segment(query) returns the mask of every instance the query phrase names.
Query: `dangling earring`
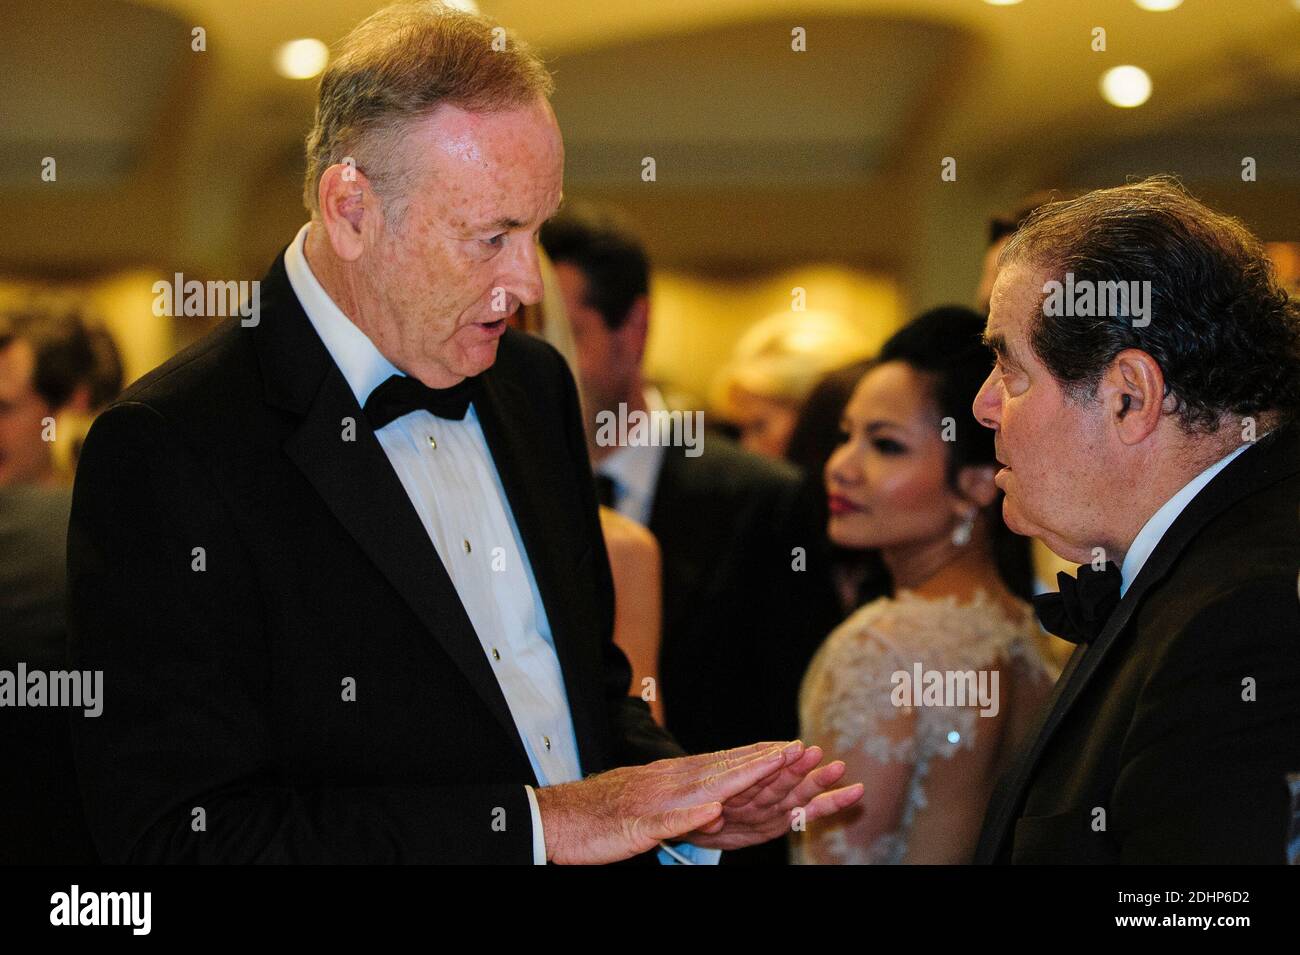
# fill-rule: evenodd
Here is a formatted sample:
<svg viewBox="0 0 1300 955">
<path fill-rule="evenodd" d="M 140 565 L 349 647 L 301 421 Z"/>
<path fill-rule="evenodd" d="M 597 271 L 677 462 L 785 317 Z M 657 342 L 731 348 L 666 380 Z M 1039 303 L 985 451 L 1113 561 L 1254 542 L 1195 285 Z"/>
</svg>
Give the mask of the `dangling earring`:
<svg viewBox="0 0 1300 955">
<path fill-rule="evenodd" d="M 955 546 L 960 547 L 966 546 L 971 539 L 973 528 L 977 513 L 974 509 L 967 513 L 964 519 L 954 526 L 951 537 L 952 542 Z"/>
</svg>

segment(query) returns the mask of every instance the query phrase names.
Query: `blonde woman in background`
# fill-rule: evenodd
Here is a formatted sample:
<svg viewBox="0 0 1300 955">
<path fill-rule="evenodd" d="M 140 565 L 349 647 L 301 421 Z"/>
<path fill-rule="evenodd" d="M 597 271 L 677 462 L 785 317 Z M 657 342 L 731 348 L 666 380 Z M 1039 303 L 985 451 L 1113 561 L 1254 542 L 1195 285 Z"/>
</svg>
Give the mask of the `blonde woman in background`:
<svg viewBox="0 0 1300 955">
<path fill-rule="evenodd" d="M 741 445 L 747 450 L 773 458 L 783 458 L 803 404 L 814 387 L 827 373 L 868 356 L 872 350 L 866 334 L 837 313 L 822 311 L 790 311 L 772 314 L 751 327 L 736 344 L 731 360 L 715 381 L 713 403 L 716 410 L 739 429 Z"/>
</svg>

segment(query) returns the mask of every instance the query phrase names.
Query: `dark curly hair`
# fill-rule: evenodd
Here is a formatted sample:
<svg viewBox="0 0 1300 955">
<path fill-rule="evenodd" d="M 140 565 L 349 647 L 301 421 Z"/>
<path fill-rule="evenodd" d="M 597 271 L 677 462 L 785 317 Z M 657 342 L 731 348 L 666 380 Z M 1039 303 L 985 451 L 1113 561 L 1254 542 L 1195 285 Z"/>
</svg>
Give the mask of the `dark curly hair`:
<svg viewBox="0 0 1300 955">
<path fill-rule="evenodd" d="M 945 306 L 926 311 L 896 332 L 881 348 L 876 364 L 899 360 L 931 381 L 931 398 L 942 423 L 951 418 L 953 439 L 948 445 L 946 479 L 950 489 L 957 490 L 960 469 L 970 466 L 997 466 L 993 431 L 979 423 L 972 413 L 972 404 L 994 364 L 994 355 L 983 340 L 986 319 L 979 313 L 961 306 Z M 1030 539 L 1013 533 L 1001 518 L 1002 491 L 985 510 L 992 532 L 992 545 L 999 574 L 1008 589 L 1026 601 L 1033 593 L 1034 585 Z"/>
<path fill-rule="evenodd" d="M 1150 281 L 1150 320 L 1142 326 L 1125 315 L 1083 317 L 1047 313 L 1040 305 L 1027 338 L 1036 355 L 1076 402 L 1093 397 L 1102 374 L 1120 350 L 1135 348 L 1150 354 L 1160 366 L 1180 424 L 1186 433 L 1214 433 L 1225 418 L 1277 412 L 1284 421 L 1300 415 L 1300 306 L 1278 282 L 1261 242 L 1237 219 L 1215 212 L 1192 197 L 1173 177 L 1160 176 L 1038 207 L 1015 233 L 1000 256 L 999 266 L 1021 263 L 1047 270 L 1059 281 L 1072 272 L 1075 283 Z"/>
</svg>

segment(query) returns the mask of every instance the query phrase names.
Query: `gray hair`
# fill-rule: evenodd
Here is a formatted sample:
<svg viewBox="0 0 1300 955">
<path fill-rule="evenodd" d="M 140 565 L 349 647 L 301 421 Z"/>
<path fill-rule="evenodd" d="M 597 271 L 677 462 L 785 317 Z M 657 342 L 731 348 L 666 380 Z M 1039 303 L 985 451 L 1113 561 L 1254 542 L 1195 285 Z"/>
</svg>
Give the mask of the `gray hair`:
<svg viewBox="0 0 1300 955">
<path fill-rule="evenodd" d="M 330 166 L 349 161 L 365 174 L 380 197 L 391 226 L 398 224 L 406 208 L 405 198 L 415 172 L 404 156 L 403 141 L 406 128 L 444 103 L 475 112 L 489 112 L 521 106 L 552 93 L 553 81 L 541 58 L 494 21 L 429 1 L 395 3 L 367 17 L 344 38 L 320 81 L 314 125 L 306 140 L 305 207 L 315 216 L 319 215 L 318 189 L 321 176 Z"/>
</svg>

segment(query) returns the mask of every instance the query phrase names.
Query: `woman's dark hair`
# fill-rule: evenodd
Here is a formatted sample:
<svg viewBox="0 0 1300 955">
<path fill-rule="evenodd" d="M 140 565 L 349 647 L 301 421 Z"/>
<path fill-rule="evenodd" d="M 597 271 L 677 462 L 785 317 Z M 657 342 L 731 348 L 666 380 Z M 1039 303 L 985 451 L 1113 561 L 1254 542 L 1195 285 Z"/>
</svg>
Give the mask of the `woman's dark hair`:
<svg viewBox="0 0 1300 955">
<path fill-rule="evenodd" d="M 876 363 L 899 361 L 929 378 L 932 383 L 931 397 L 940 418 L 935 425 L 950 435 L 946 479 L 955 492 L 959 473 L 965 466 L 997 466 L 994 445 L 994 432 L 977 421 L 970 408 L 993 365 L 994 355 L 983 342 L 984 318 L 966 307 L 946 306 L 927 311 L 900 329 L 882 347 Z M 1001 519 L 1001 491 L 986 511 L 992 532 L 992 543 L 998 571 L 1007 588 L 1025 601 L 1033 594 L 1034 582 L 1029 538 L 1012 533 Z"/>
</svg>

